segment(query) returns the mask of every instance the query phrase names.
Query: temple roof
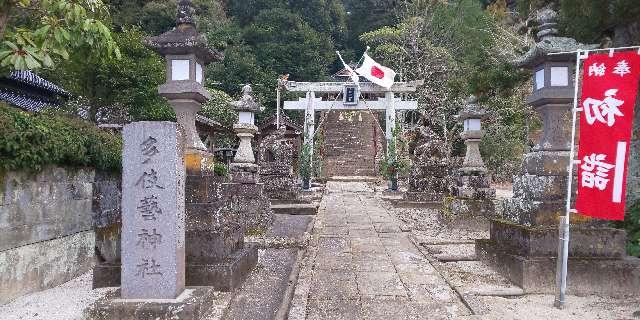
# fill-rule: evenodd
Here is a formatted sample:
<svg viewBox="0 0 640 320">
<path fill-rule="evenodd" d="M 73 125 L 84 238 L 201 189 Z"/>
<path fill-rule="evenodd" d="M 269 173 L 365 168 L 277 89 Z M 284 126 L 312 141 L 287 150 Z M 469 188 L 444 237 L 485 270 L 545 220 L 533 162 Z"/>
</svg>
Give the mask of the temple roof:
<svg viewBox="0 0 640 320">
<path fill-rule="evenodd" d="M 39 76 L 33 72 L 29 70 L 17 70 L 11 72 L 8 79 L 27 85 L 31 87 L 41 89 L 53 93 L 64 96 L 70 96 L 70 93 L 53 83 Z"/>
<path fill-rule="evenodd" d="M 261 122 L 258 126 L 260 133 L 263 134 L 263 131 L 266 132 L 273 130 L 276 130 L 276 123 L 277 119 L 276 115 L 274 115 L 268 118 L 267 118 Z M 280 125 L 283 126 L 283 125 L 292 130 L 302 132 L 303 128 L 292 121 L 289 117 L 284 114 L 280 114 Z"/>
<path fill-rule="evenodd" d="M 0 79 L 0 99 L 10 104 L 30 112 L 38 112 L 48 106 L 58 105 L 61 101 L 61 99 L 70 97 L 72 95 L 62 88 L 30 71 L 26 70 L 14 71 L 7 77 Z"/>
</svg>

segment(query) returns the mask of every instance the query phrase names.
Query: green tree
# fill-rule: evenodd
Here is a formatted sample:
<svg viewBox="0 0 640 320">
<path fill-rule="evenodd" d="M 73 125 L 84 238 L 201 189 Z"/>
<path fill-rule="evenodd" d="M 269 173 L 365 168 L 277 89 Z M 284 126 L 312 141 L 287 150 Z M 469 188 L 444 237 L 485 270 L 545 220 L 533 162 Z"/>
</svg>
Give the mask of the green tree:
<svg viewBox="0 0 640 320">
<path fill-rule="evenodd" d="M 151 35 L 155 35 L 163 33 L 169 30 L 175 26 L 177 0 L 165 0 L 161 1 L 157 0 L 107 0 L 112 8 L 112 15 L 116 29 L 134 25 L 141 27 L 143 31 Z M 198 30 L 203 34 L 216 29 L 227 23 L 227 19 L 222 0 L 194 0 L 193 2 L 195 9 L 195 17 Z"/>
<path fill-rule="evenodd" d="M 157 94 L 157 87 L 165 81 L 165 65 L 161 58 L 145 46 L 142 41 L 146 34 L 138 27 L 128 27 L 123 32 L 114 34 L 115 41 L 122 49 L 122 55 L 120 59 L 103 59 L 89 51 L 76 51 L 69 60 L 61 64 L 56 70 L 49 73 L 48 78 L 60 84 L 81 99 L 80 106 L 86 106 L 87 118 L 92 121 L 113 122 L 148 120 L 166 120 L 175 118 L 173 112 L 164 99 Z"/>
<path fill-rule="evenodd" d="M 104 56 L 111 57 L 120 57 L 119 49 L 111 36 L 111 32 L 102 19 L 108 19 L 108 10 L 101 0 L 80 0 L 76 1 L 66 0 L 0 0 L 0 63 L 0 67 L 6 69 L 37 69 L 43 67 L 53 67 L 55 59 L 68 59 L 71 51 L 86 47 Z"/>
<path fill-rule="evenodd" d="M 415 0 L 403 12 L 401 22 L 394 26 L 388 26 L 361 35 L 360 39 L 372 47 L 371 54 L 385 64 L 395 69 L 403 80 L 415 80 L 422 79 L 426 82 L 412 95 L 419 103 L 420 124 L 429 127 L 439 135 L 451 153 L 459 152 L 461 143 L 459 137 L 460 126 L 455 117 L 470 94 L 478 95 L 495 116 L 489 124 L 486 140 L 500 141 L 500 144 L 484 143 L 484 149 L 490 151 L 502 148 L 501 152 L 490 153 L 495 156 L 488 160 L 489 168 L 501 177 L 510 177 L 526 144 L 527 119 L 531 110 L 524 105 L 523 74 L 508 63 L 516 57 L 523 43 L 496 22 L 482 8 L 481 4 L 475 0 L 462 0 L 454 2 L 444 2 L 436 0 Z"/>
<path fill-rule="evenodd" d="M 281 9 L 262 10 L 255 19 L 244 31 L 244 38 L 247 44 L 253 48 L 256 59 L 260 65 L 267 66 L 276 73 L 280 74 L 289 73 L 292 79 L 301 80 L 320 80 L 328 74 L 328 67 L 334 60 L 333 46 L 329 37 L 315 30 L 298 15 L 287 10 Z"/>
</svg>

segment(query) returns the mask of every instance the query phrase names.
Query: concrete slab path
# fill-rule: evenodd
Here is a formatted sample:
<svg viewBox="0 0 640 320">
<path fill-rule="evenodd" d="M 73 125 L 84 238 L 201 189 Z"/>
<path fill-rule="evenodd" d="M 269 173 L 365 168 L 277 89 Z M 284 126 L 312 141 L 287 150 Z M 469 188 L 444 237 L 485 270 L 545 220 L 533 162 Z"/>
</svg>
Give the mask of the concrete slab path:
<svg viewBox="0 0 640 320">
<path fill-rule="evenodd" d="M 384 208 L 371 187 L 362 182 L 340 182 L 328 181 L 327 191 L 321 203 L 313 231 L 313 239 L 301 270 L 289 315 L 289 320 L 342 319 L 452 319 L 470 315 L 470 311 L 438 272 L 415 246 L 407 233 L 400 231 L 400 222 Z"/>
</svg>

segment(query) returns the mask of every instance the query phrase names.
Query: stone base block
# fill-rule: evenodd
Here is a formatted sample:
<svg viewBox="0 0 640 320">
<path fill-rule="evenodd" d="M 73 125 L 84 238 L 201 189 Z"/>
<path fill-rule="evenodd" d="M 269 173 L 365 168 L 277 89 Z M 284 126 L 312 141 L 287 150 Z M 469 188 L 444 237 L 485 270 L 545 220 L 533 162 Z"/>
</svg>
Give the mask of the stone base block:
<svg viewBox="0 0 640 320">
<path fill-rule="evenodd" d="M 258 250 L 256 246 L 252 244 L 245 244 L 243 249 L 238 250 L 227 258 L 217 263 L 205 264 L 192 264 L 187 261 L 186 272 L 186 286 L 209 286 L 218 291 L 232 291 L 240 286 L 251 271 L 256 266 L 258 257 Z M 120 286 L 121 276 L 121 270 L 120 265 L 114 265 L 102 264 L 95 266 L 93 274 L 93 288 L 114 287 Z"/>
<path fill-rule="evenodd" d="M 528 174 L 544 176 L 563 176 L 566 178 L 570 155 L 569 151 L 537 151 L 525 154 L 522 165 L 522 174 Z"/>
<path fill-rule="evenodd" d="M 629 257 L 619 259 L 571 257 L 568 263 L 568 294 L 577 295 L 599 294 L 615 296 L 640 294 L 640 259 Z M 476 240 L 476 256 L 481 260 L 523 289 L 527 293 L 555 293 L 556 256 L 536 257 L 529 257 L 513 254 L 503 249 L 492 240 Z"/>
<path fill-rule="evenodd" d="M 514 224 L 510 222 L 498 220 L 492 220 L 490 224 L 490 239 L 499 244 L 501 248 L 513 254 L 525 256 L 553 256 L 557 255 L 558 239 L 558 226 L 540 227 L 530 227 Z M 579 225 L 571 225 L 570 232 L 569 255 L 575 257 L 621 258 L 625 256 L 626 234 L 624 230 L 607 227 L 591 227 Z"/>
<path fill-rule="evenodd" d="M 412 192 L 410 191 L 405 193 L 405 200 L 416 202 L 442 202 L 445 196 L 445 193 L 420 192 Z"/>
<path fill-rule="evenodd" d="M 526 198 L 510 198 L 502 201 L 497 213 L 502 219 L 512 221 L 518 224 L 530 226 L 557 226 L 560 216 L 565 215 L 566 205 L 564 200 L 548 201 L 536 201 Z M 571 216 L 571 223 L 583 223 L 593 219 L 575 214 Z"/>
<path fill-rule="evenodd" d="M 523 175 L 514 176 L 513 186 L 514 198 L 527 198 L 539 201 L 560 201 L 566 199 L 567 179 L 566 173 L 564 176 L 542 176 L 525 174 Z M 574 180 L 574 186 L 576 181 Z"/>
<path fill-rule="evenodd" d="M 113 287 L 119 287 L 121 282 L 121 266 L 118 264 L 112 264 L 102 263 L 95 266 L 93 270 L 93 281 L 92 288 L 94 289 L 98 288 Z"/>
<path fill-rule="evenodd" d="M 273 204 L 272 202 L 271 208 L 275 215 L 276 214 L 299 215 L 316 215 L 319 205 L 314 203 L 306 204 Z"/>
<path fill-rule="evenodd" d="M 219 291 L 232 291 L 239 287 L 244 281 L 250 272 L 255 268 L 258 258 L 258 248 L 252 244 L 245 244 L 244 248 L 235 252 L 235 253 L 220 262 L 213 264 L 187 264 L 186 269 L 186 284 L 189 286 L 210 286 Z"/>
<path fill-rule="evenodd" d="M 105 297 L 100 299 L 84 311 L 86 318 L 94 320 L 144 320 L 148 319 L 161 320 L 183 319 L 204 320 L 216 296 L 214 289 L 209 287 L 195 287 L 193 288 L 188 288 L 176 299 L 129 300 L 121 299 L 119 290 Z"/>
<path fill-rule="evenodd" d="M 495 213 L 495 203 L 491 200 L 479 200 L 459 198 L 453 201 L 449 206 L 449 211 L 456 217 L 475 216 L 479 216 L 483 217 L 490 218 L 494 217 Z"/>
<path fill-rule="evenodd" d="M 462 198 L 472 199 L 479 200 L 488 200 L 495 199 L 496 191 L 492 188 L 475 188 L 464 186 L 453 186 L 451 192 L 452 196 Z"/>
</svg>

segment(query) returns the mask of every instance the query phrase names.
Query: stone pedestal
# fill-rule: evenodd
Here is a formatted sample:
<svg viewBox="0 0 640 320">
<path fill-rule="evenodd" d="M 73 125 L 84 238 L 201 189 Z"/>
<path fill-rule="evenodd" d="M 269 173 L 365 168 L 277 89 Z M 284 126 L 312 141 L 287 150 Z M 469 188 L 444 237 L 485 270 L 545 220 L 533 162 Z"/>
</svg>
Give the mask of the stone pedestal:
<svg viewBox="0 0 640 320">
<path fill-rule="evenodd" d="M 274 126 L 269 126 L 269 122 L 265 125 L 260 126 L 261 134 L 258 146 L 258 159 L 260 167 L 260 180 L 264 185 L 264 190 L 268 198 L 272 200 L 285 201 L 289 201 L 293 202 L 299 200 L 299 192 L 300 188 L 297 182 L 297 175 L 295 174 L 294 163 L 298 156 L 297 151 L 302 128 L 294 127 L 286 117 L 284 117 L 285 124 L 278 129 L 267 131 Z"/>
<path fill-rule="evenodd" d="M 555 293 L 559 217 L 565 214 L 567 167 L 569 163 L 569 151 L 537 150 L 525 155 L 521 175 L 514 177 L 514 198 L 505 199 L 497 209 L 499 218 L 491 221 L 490 239 L 476 241 L 476 254 L 479 259 L 487 263 L 529 293 Z M 594 220 L 572 213 L 571 222 L 568 274 L 568 293 L 578 295 L 595 293 L 613 295 L 640 293 L 640 260 L 625 256 L 626 235 L 624 231 L 607 227 L 607 222 Z"/>
<path fill-rule="evenodd" d="M 211 286 L 220 291 L 230 291 L 238 287 L 257 263 L 257 248 L 245 244 L 244 240 L 245 226 L 245 218 L 237 207 L 235 191 L 229 188 L 228 178 L 217 176 L 210 167 L 204 166 L 199 172 L 191 170 L 187 174 L 186 211 L 187 218 L 186 231 L 186 256 L 187 260 L 186 279 L 188 285 Z M 207 159 L 201 163 L 208 163 Z"/>
<path fill-rule="evenodd" d="M 480 216 L 490 218 L 494 216 L 495 210 L 495 190 L 490 186 L 491 179 L 484 170 L 469 170 L 461 169 L 454 174 L 453 181 L 452 194 L 455 198 L 451 204 L 449 209 L 456 217 L 467 216 Z"/>
<path fill-rule="evenodd" d="M 544 226 L 530 227 L 519 225 L 507 221 L 493 220 L 491 224 L 490 239 L 476 240 L 476 257 L 486 263 L 529 293 L 554 293 L 556 286 L 556 273 L 558 238 L 558 228 L 553 226 Z M 574 295 L 606 294 L 615 296 L 617 295 L 640 294 L 640 259 L 626 256 L 625 250 L 626 240 L 626 233 L 622 230 L 604 227 L 591 227 L 572 224 L 568 265 L 568 293 Z"/>
<path fill-rule="evenodd" d="M 203 152 L 185 154 L 187 169 L 185 195 L 186 222 L 185 231 L 185 253 L 186 265 L 185 278 L 187 286 L 210 286 L 219 291 L 231 291 L 240 286 L 246 277 L 257 263 L 257 247 L 245 244 L 244 239 L 245 227 L 243 210 L 247 210 L 239 196 L 257 190 L 243 190 L 230 183 L 228 178 L 216 175 L 211 165 L 213 157 Z M 101 263 L 94 270 L 94 288 L 114 286 L 120 286 L 120 265 L 116 263 Z"/>
<path fill-rule="evenodd" d="M 247 231 L 251 233 L 265 231 L 273 222 L 274 218 L 270 201 L 264 191 L 264 185 L 259 182 L 259 168 L 257 165 L 248 163 L 232 163 L 231 168 L 232 182 L 224 185 L 230 201 L 233 205 L 232 209 L 240 215 L 245 227 Z"/>
<path fill-rule="evenodd" d="M 143 319 L 166 320 L 181 319 L 204 320 L 208 318 L 208 312 L 212 305 L 212 301 L 217 298 L 216 294 L 213 288 L 207 287 L 188 287 L 182 294 L 175 299 L 130 300 L 128 299 L 121 299 L 119 291 L 108 295 L 98 300 L 84 311 L 85 318 L 95 320 L 136 320 Z"/>
</svg>

